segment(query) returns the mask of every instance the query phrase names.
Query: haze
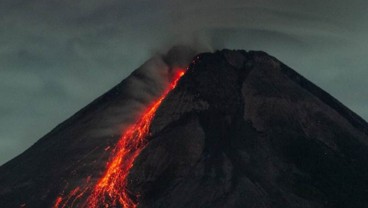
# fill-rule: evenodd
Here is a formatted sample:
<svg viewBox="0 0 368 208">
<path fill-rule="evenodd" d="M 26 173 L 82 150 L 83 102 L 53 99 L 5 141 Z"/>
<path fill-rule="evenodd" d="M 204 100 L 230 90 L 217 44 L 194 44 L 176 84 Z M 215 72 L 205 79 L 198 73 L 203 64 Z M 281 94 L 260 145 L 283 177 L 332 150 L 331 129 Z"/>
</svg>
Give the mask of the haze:
<svg viewBox="0 0 368 208">
<path fill-rule="evenodd" d="M 133 1 L 119 0 L 82 0 L 77 2 L 72 0 L 1 0 L 0 6 L 0 165 L 22 152 L 53 128 L 126 77 L 155 53 L 165 51 L 175 44 L 185 44 L 205 51 L 225 48 L 266 51 L 288 65 L 331 94 L 354 111 L 367 120 L 368 116 L 368 91 L 366 87 L 368 59 L 368 15 L 366 11 L 368 2 L 364 0 L 352 0 L 348 2 L 340 0 L 268 0 L 246 1 L 234 0 L 224 1 L 214 0 L 210 1 L 146 0 Z"/>
</svg>

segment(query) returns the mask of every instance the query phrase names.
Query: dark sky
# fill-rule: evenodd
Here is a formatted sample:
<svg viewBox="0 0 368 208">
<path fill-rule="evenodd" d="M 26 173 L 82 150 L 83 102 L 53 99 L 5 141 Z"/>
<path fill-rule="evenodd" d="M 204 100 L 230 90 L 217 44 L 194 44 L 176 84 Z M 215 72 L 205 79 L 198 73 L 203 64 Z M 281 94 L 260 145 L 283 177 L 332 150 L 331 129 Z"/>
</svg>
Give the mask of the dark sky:
<svg viewBox="0 0 368 208">
<path fill-rule="evenodd" d="M 368 75 L 368 1 L 364 0 L 225 0 L 188 0 L 184 1 L 170 0 L 0 0 L 0 165 L 19 154 L 58 124 L 119 82 L 151 56 L 159 51 L 163 51 L 178 43 L 217 49 L 225 48 L 253 50 L 263 50 L 276 57 L 330 93 L 367 120 L 368 116 L 368 90 L 366 86 Z"/>
</svg>

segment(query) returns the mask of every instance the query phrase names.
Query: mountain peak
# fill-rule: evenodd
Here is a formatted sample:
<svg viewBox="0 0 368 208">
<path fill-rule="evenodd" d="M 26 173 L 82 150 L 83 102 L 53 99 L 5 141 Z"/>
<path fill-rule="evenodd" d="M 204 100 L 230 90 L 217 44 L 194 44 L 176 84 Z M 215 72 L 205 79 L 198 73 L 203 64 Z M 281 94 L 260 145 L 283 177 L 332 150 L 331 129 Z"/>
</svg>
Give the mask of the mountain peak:
<svg viewBox="0 0 368 208">
<path fill-rule="evenodd" d="M 222 50 L 218 52 L 200 54 L 193 61 L 184 77 L 179 82 L 176 88 L 169 94 L 160 107 L 151 125 L 152 136 L 148 145 L 137 159 L 130 175 L 130 190 L 141 195 L 140 202 L 143 207 L 305 207 L 366 207 L 367 170 L 364 165 L 368 158 L 367 123 L 328 94 L 276 59 L 263 52 Z"/>
<path fill-rule="evenodd" d="M 0 204 L 9 207 L 18 207 L 22 204 L 32 207 L 57 207 L 61 204 L 70 207 L 84 207 L 105 173 L 123 138 L 127 139 L 143 134 L 141 146 L 124 146 L 134 157 L 128 156 L 131 166 L 124 161 L 115 167 L 131 167 L 122 187 L 130 207 L 281 207 L 291 208 L 340 207 L 362 208 L 368 206 L 368 167 L 368 126 L 366 122 L 327 93 L 275 58 L 264 52 L 237 50 L 222 50 L 214 53 L 203 53 L 195 56 L 184 75 L 162 98 L 153 93 L 142 100 L 155 100 L 155 112 L 150 111 L 149 124 L 144 123 L 145 132 L 130 133 L 126 138 L 126 131 L 137 126 L 133 120 L 144 111 L 137 110 L 132 114 L 136 97 L 132 97 L 131 77 L 126 80 L 61 125 L 21 155 L 0 168 Z M 183 62 L 177 61 L 181 56 L 173 53 L 157 65 L 182 66 Z M 124 207 L 122 203 L 109 198 L 103 202 L 106 207 Z M 149 77 L 145 77 L 144 83 L 169 83 L 146 81 Z M 182 54 L 184 58 L 193 51 L 188 51 Z M 170 66 L 164 72 L 170 73 Z M 146 88 L 150 86 L 139 83 Z"/>
</svg>

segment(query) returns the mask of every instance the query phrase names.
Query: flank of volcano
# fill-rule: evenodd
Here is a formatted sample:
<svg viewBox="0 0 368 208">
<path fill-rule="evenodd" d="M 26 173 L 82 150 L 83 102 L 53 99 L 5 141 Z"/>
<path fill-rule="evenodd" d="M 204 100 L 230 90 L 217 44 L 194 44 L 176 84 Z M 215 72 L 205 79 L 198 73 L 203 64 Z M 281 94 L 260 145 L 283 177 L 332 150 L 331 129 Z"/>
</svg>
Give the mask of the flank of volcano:
<svg viewBox="0 0 368 208">
<path fill-rule="evenodd" d="M 154 87 L 146 76 L 139 72 L 135 73 L 53 130 L 22 154 L 0 167 L 0 206 L 5 207 L 122 207 L 126 208 L 139 207 L 175 208 L 200 207 L 221 208 L 225 207 L 302 208 L 368 208 L 368 123 L 330 95 L 275 58 L 263 52 L 236 50 L 223 50 L 212 53 L 198 54 L 186 70 L 174 69 L 166 88 L 151 97 L 145 106 L 131 116 L 134 103 L 145 99 L 132 98 L 132 79 L 138 80 L 142 88 L 154 91 Z"/>
</svg>

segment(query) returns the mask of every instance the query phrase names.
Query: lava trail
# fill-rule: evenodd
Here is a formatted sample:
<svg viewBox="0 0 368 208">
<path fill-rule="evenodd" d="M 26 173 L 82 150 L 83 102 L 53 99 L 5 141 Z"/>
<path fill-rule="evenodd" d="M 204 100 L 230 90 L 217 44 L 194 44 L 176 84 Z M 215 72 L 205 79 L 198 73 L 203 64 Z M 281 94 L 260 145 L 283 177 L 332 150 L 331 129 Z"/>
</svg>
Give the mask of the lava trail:
<svg viewBox="0 0 368 208">
<path fill-rule="evenodd" d="M 92 189 L 87 186 L 84 190 L 79 187 L 73 189 L 67 196 L 59 196 L 56 200 L 53 207 L 56 208 L 73 207 L 77 200 L 82 198 L 86 198 L 85 202 L 78 205 L 78 207 L 87 207 L 91 208 L 108 207 L 116 207 L 133 208 L 137 207 L 137 203 L 130 196 L 126 187 L 127 185 L 127 177 L 131 168 L 135 160 L 147 143 L 146 139 L 149 132 L 150 125 L 156 111 L 164 99 L 171 90 L 175 88 L 178 81 L 184 74 L 186 70 L 180 69 L 182 70 L 174 70 L 177 72 L 174 76 L 170 84 L 163 94 L 149 106 L 147 108 L 136 122 L 127 128 L 119 140 L 112 152 L 108 163 L 105 172 Z M 89 196 L 83 196 L 87 193 L 90 193 Z"/>
</svg>

